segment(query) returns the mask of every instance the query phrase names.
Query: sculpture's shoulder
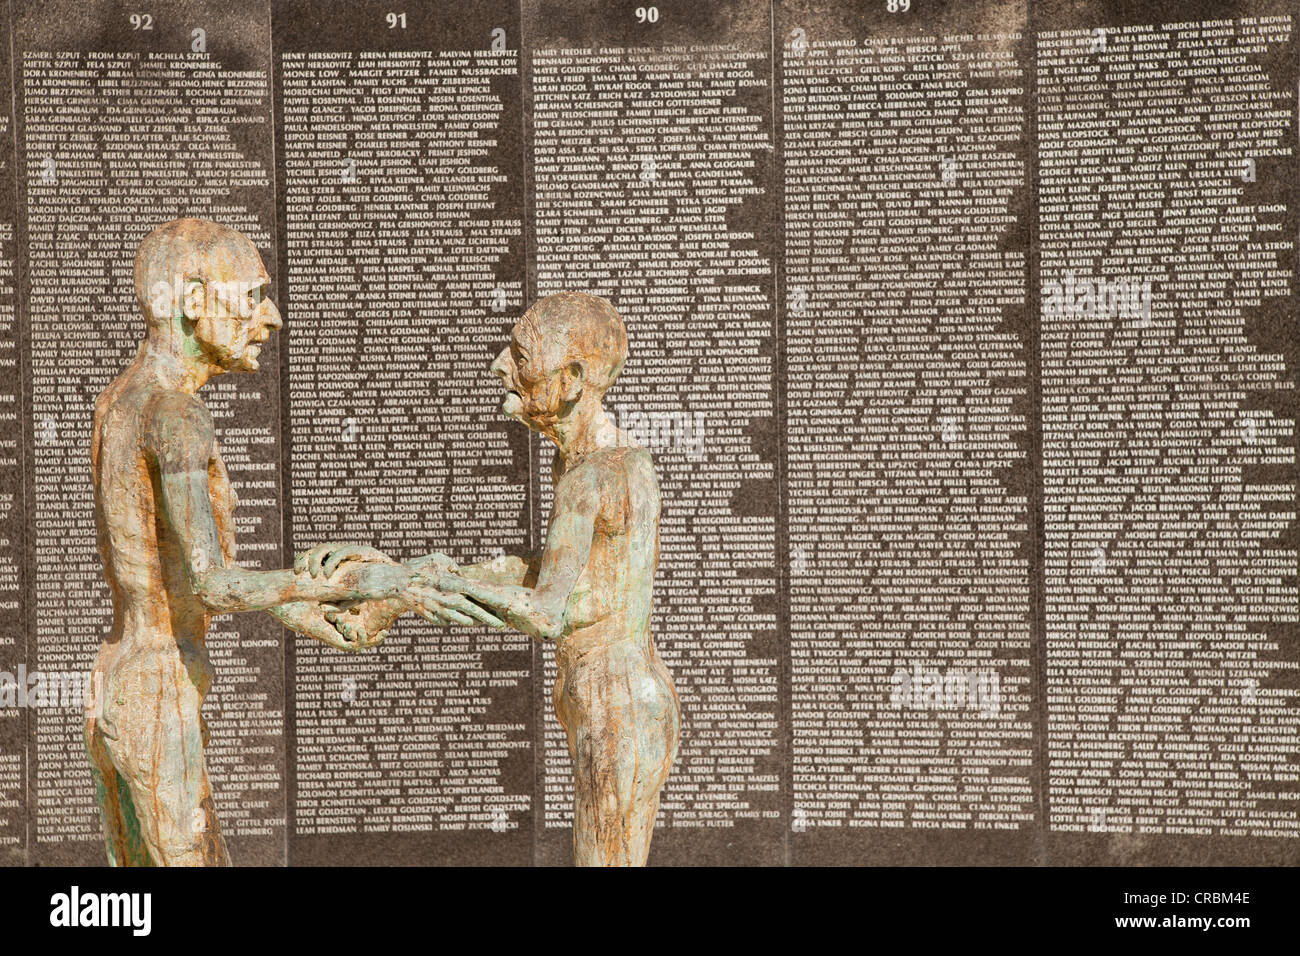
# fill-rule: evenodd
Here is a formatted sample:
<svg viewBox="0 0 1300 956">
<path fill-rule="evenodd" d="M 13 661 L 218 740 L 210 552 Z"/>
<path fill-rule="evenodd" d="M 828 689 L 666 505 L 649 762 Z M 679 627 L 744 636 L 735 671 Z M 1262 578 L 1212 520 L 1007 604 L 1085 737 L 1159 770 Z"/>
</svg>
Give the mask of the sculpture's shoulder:
<svg viewBox="0 0 1300 956">
<path fill-rule="evenodd" d="M 175 389 L 157 386 L 148 389 L 140 406 L 141 423 L 146 447 L 156 456 L 161 466 L 186 465 L 199 458 L 205 463 L 214 443 L 214 428 L 211 413 L 197 396 Z"/>
<path fill-rule="evenodd" d="M 138 363 L 134 363 L 116 377 L 97 397 L 94 409 L 92 458 L 97 458 L 101 448 L 110 449 L 138 448 L 149 421 L 150 412 L 156 393 L 162 388 L 161 384 L 141 372 Z"/>
<path fill-rule="evenodd" d="M 598 485 L 656 482 L 653 461 L 649 452 L 641 446 L 629 444 L 600 449 L 590 454 L 567 474 L 571 475 L 584 474 L 583 481 L 592 482 Z"/>
<path fill-rule="evenodd" d="M 610 464 L 617 467 L 632 494 L 653 492 L 657 500 L 658 484 L 651 453 L 645 448 L 639 445 L 628 445 L 610 450 L 611 456 Z"/>
<path fill-rule="evenodd" d="M 133 363 L 115 377 L 98 396 L 95 403 L 95 420 L 99 421 L 112 411 L 122 411 L 138 421 L 141 407 L 148 397 L 147 382 L 142 380 L 138 363 Z"/>
<path fill-rule="evenodd" d="M 628 521 L 646 512 L 658 513 L 658 486 L 650 453 L 640 446 L 629 445 L 597 450 L 584 459 L 564 477 L 574 480 L 593 501 L 598 529 L 617 531 L 626 528 Z"/>
</svg>

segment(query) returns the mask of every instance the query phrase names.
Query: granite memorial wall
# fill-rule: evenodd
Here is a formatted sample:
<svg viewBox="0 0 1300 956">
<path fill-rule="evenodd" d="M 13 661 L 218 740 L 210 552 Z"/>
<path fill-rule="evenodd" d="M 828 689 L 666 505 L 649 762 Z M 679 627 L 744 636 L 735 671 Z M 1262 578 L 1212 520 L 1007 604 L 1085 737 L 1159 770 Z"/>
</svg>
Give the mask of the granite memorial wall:
<svg viewBox="0 0 1300 956">
<path fill-rule="evenodd" d="M 143 330 L 130 276 L 135 245 L 157 224 L 186 214 L 234 225 L 260 246 L 286 326 L 266 347 L 261 370 L 205 388 L 236 492 L 240 563 L 270 570 L 325 540 L 364 541 L 403 559 L 437 549 L 467 562 L 540 546 L 550 505 L 551 450 L 504 421 L 488 364 L 529 302 L 567 288 L 608 296 L 627 320 L 632 358 L 608 400 L 620 424 L 654 452 L 664 502 L 654 635 L 683 701 L 683 738 L 650 853 L 657 865 L 1300 863 L 1300 528 L 1297 524 L 1298 0 L 739 0 L 724 3 L 503 0 L 458 4 L 301 0 L 136 3 L 12 0 L 0 20 L 0 279 L 0 784 L 0 864 L 93 864 L 104 860 L 77 687 L 111 618 L 94 539 L 88 437 L 95 396 L 127 362 Z M 554 651 L 515 633 L 439 628 L 408 615 L 377 652 L 348 656 L 292 636 L 264 613 L 215 620 L 208 765 L 236 864 L 561 864 L 570 860 L 571 786 L 564 736 L 549 706 Z"/>
</svg>

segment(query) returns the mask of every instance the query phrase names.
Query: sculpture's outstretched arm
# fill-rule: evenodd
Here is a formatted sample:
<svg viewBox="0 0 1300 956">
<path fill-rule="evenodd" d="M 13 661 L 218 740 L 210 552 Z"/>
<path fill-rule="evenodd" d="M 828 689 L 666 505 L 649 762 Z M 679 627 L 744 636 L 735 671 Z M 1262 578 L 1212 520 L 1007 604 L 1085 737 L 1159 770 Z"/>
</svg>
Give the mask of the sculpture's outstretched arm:
<svg viewBox="0 0 1300 956">
<path fill-rule="evenodd" d="M 506 625 L 497 617 L 460 594 L 440 592 L 433 584 L 442 573 L 457 567 L 451 558 L 435 552 L 407 562 L 404 566 L 411 574 L 411 584 L 400 597 L 351 603 L 346 607 L 327 610 L 326 617 L 352 640 L 363 646 L 375 646 L 383 640 L 392 624 L 403 612 L 412 611 L 439 625 L 469 625 L 484 624 L 502 630 Z M 395 563 L 389 557 L 369 546 L 329 543 L 299 555 L 294 568 L 316 577 L 332 578 L 346 565 L 368 562 Z"/>
<path fill-rule="evenodd" d="M 237 567 L 227 568 L 210 499 L 208 470 L 215 439 L 210 413 L 198 399 L 181 392 L 167 392 L 148 411 L 144 431 L 147 450 L 156 462 L 160 478 L 162 515 L 180 540 L 185 571 L 191 591 L 213 612 L 261 610 L 290 602 L 383 599 L 403 594 L 412 576 L 404 566 L 373 563 L 360 564 L 344 569 L 332 579 L 320 580 L 291 570 L 259 571 Z"/>
<path fill-rule="evenodd" d="M 539 562 L 535 588 L 520 585 L 485 582 L 457 573 L 443 574 L 436 583 L 441 590 L 458 592 L 498 613 L 510 626 L 537 639 L 554 640 L 563 634 L 565 609 L 573 589 L 587 563 L 594 534 L 594 524 L 599 505 L 597 474 L 593 469 L 579 468 L 565 475 L 557 486 L 553 514 L 544 551 Z"/>
<path fill-rule="evenodd" d="M 495 585 L 511 585 L 525 587 L 536 587 L 542 554 L 529 556 L 517 555 L 504 555 L 473 565 L 455 567 L 455 573 L 468 580 Z"/>
</svg>

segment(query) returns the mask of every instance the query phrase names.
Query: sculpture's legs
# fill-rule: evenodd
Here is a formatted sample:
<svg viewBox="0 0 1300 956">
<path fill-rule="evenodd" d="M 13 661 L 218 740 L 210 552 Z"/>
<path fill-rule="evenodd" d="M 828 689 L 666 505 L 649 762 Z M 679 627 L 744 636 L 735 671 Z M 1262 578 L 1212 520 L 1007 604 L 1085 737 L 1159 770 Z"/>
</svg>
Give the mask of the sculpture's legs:
<svg viewBox="0 0 1300 956">
<path fill-rule="evenodd" d="M 587 792 L 575 799 L 574 858 L 576 866 L 609 867 L 640 867 L 646 865 L 659 801 L 657 792 L 645 805 L 622 806 L 612 799 L 600 804 L 599 787 L 592 788 L 579 781 L 578 787 Z"/>
<path fill-rule="evenodd" d="M 110 678 L 102 717 L 87 721 L 87 744 L 102 810 L 110 861 L 116 865 L 223 866 L 231 865 L 216 815 L 203 757 L 206 730 L 200 715 L 201 696 L 182 666 L 167 667 L 152 657 L 146 666 L 135 669 L 119 668 Z M 134 691 L 116 696 L 113 688 L 132 686 Z"/>
<path fill-rule="evenodd" d="M 677 699 L 665 669 L 657 660 L 649 660 L 631 642 L 591 651 L 572 663 L 563 661 L 556 691 L 557 713 L 566 729 L 575 777 L 574 853 L 577 866 L 644 866 L 648 856 L 661 791 L 676 755 L 680 720 Z"/>
<path fill-rule="evenodd" d="M 129 788 L 114 767 L 93 719 L 87 719 L 86 724 L 86 743 L 97 799 L 100 805 L 105 842 L 110 866 L 154 866 L 153 860 L 141 837 L 139 820 Z"/>
</svg>

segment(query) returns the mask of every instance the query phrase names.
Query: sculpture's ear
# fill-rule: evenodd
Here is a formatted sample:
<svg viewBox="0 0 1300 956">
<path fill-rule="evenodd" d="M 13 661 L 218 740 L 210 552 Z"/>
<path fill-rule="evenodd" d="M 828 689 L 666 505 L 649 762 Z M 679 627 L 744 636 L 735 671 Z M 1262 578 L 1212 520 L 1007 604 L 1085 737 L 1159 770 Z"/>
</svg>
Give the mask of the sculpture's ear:
<svg viewBox="0 0 1300 956">
<path fill-rule="evenodd" d="M 182 302 L 183 315 L 191 322 L 195 322 L 204 315 L 204 311 L 206 291 L 205 284 L 200 280 L 187 280 L 184 290 Z"/>
<path fill-rule="evenodd" d="M 575 360 L 569 362 L 561 371 L 562 399 L 567 403 L 575 402 L 581 395 L 584 381 L 585 369 L 581 362 Z"/>
<path fill-rule="evenodd" d="M 151 320 L 178 318 L 177 311 L 177 304 L 173 297 L 174 291 L 172 285 L 165 280 L 161 280 L 154 285 L 149 306 Z"/>
</svg>

